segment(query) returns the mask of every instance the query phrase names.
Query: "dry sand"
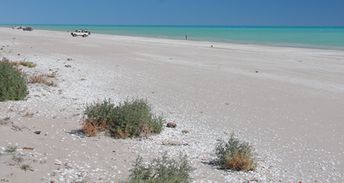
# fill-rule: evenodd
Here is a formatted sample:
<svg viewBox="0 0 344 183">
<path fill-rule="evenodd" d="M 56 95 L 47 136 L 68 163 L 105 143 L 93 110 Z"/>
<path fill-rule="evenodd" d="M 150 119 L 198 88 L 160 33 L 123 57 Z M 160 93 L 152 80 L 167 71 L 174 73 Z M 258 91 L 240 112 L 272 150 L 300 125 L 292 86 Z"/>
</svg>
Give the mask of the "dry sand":
<svg viewBox="0 0 344 183">
<path fill-rule="evenodd" d="M 86 182 L 118 182 L 126 180 L 130 168 L 137 155 L 141 155 L 147 161 L 167 151 L 169 155 L 174 156 L 181 152 L 186 153 L 195 169 L 192 173 L 195 182 L 317 182 L 344 182 L 344 51 L 333 50 L 263 46 L 173 40 L 92 34 L 89 38 L 72 38 L 67 32 L 42 31 L 24 32 L 0 27 L 0 56 L 16 60 L 28 60 L 37 64 L 36 68 L 23 68 L 26 74 L 56 72 L 56 87 L 29 84 L 30 93 L 25 101 L 0 102 L 0 143 L 2 154 L 0 158 L 0 182 L 77 182 L 82 180 Z M 144 139 L 117 140 L 104 136 L 88 138 L 79 133 L 84 104 L 109 98 L 116 102 L 122 101 L 128 97 L 144 97 L 151 103 L 155 112 L 164 114 L 168 121 L 175 121 L 178 125 L 176 129 L 165 128 L 161 134 Z M 249 142 L 255 147 L 258 161 L 258 169 L 253 172 L 233 172 L 220 170 L 209 164 L 215 157 L 214 150 L 217 139 L 225 139 L 234 131 L 238 137 Z M 15 155 L 23 158 L 13 160 L 11 155 L 3 154 L 4 148 L 9 145 L 16 145 L 18 149 Z M 163 145 L 167 141 L 179 142 L 185 145 L 175 146 Z M 32 170 L 24 171 L 19 168 L 24 164 L 30 165 Z M 34 150 L 23 150 L 23 147 L 32 147 Z M 183 134 L 181 130 L 189 130 L 189 134 Z M 42 131 L 38 136 L 34 131 Z"/>
</svg>

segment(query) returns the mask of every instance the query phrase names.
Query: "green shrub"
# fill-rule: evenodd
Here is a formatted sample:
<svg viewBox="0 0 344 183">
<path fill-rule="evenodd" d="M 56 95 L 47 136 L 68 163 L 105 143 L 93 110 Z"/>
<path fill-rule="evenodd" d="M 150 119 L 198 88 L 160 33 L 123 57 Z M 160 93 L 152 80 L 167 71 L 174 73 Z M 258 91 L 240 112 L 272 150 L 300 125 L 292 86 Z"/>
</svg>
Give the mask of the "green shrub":
<svg viewBox="0 0 344 183">
<path fill-rule="evenodd" d="M 234 137 L 234 134 L 231 134 L 231 136 L 228 142 L 223 142 L 223 141 L 218 144 L 216 148 L 216 152 L 217 158 L 216 163 L 224 169 L 228 169 L 236 171 L 250 171 L 255 169 L 256 165 L 256 164 L 253 152 L 253 147 L 251 146 L 246 142 L 242 142 L 237 138 Z"/>
<path fill-rule="evenodd" d="M 2 61 L 0 61 L 0 101 L 13 100 L 21 100 L 25 98 L 28 92 L 27 91 L 27 84 L 24 78 L 20 72 L 13 67 L 13 65 L 8 62 Z"/>
<path fill-rule="evenodd" d="M 156 116 L 152 114 L 151 108 L 147 101 L 140 99 L 135 99 L 137 100 L 126 101 L 116 106 L 109 100 L 105 100 L 101 103 L 97 103 L 87 106 L 84 112 L 85 118 L 83 129 L 86 134 L 90 136 L 94 136 L 96 134 L 100 131 L 109 131 L 111 135 L 117 138 L 137 137 L 142 136 L 147 136 L 161 132 L 164 119 L 160 116 Z"/>
<path fill-rule="evenodd" d="M 141 157 L 138 157 L 134 165 L 134 168 L 130 170 L 129 183 L 186 183 L 191 182 L 190 173 L 192 169 L 187 160 L 187 156 L 180 156 L 178 161 L 173 159 L 169 159 L 165 153 L 161 158 L 156 158 L 150 163 L 146 166 L 144 165 Z"/>
</svg>

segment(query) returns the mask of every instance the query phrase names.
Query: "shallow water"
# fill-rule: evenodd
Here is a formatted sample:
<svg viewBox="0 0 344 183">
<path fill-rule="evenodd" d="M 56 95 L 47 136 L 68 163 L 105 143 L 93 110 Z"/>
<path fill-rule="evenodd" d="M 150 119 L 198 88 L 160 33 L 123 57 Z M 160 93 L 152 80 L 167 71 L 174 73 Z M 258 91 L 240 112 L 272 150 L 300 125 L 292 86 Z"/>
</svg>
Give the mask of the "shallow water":
<svg viewBox="0 0 344 183">
<path fill-rule="evenodd" d="M 192 40 L 223 42 L 229 42 L 249 44 L 266 44 L 282 46 L 312 47 L 321 48 L 333 48 L 344 49 L 344 27 L 267 27 L 239 26 L 135 26 L 113 25 L 30 25 L 37 29 L 55 30 L 62 31 L 71 31 L 75 29 L 88 29 L 93 32 L 97 33 L 108 34 L 132 36 L 157 37 L 175 39 L 185 39 L 186 34 L 189 40 Z"/>
</svg>

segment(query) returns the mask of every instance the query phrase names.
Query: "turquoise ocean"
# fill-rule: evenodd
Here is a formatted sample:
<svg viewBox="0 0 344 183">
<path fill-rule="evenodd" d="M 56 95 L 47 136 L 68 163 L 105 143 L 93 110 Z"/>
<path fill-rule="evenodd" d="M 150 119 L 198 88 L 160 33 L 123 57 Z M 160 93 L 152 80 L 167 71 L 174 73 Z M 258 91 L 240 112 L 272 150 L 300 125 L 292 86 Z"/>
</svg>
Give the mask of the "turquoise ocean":
<svg viewBox="0 0 344 183">
<path fill-rule="evenodd" d="M 175 39 L 185 39 L 185 35 L 187 35 L 189 40 L 217 42 L 226 42 L 248 44 L 258 44 L 282 46 L 301 47 L 307 47 L 339 49 L 344 49 L 344 27 L 276 27 L 262 26 L 258 27 L 252 26 L 158 26 L 108 25 L 29 25 L 36 29 L 52 30 L 59 31 L 71 31 L 75 29 L 87 29 L 94 33 L 118 35 L 162 38 Z"/>
</svg>

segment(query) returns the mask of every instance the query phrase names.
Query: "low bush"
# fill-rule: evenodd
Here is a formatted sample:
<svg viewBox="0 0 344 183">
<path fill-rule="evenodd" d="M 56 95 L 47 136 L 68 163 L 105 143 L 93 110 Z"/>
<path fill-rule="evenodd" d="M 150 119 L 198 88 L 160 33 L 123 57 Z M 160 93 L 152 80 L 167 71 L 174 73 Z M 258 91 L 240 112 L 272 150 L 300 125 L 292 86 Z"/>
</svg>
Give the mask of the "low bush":
<svg viewBox="0 0 344 183">
<path fill-rule="evenodd" d="M 103 102 L 99 103 L 92 104 L 87 106 L 84 112 L 85 119 L 83 126 L 83 131 L 89 136 L 93 136 L 100 132 L 104 131 L 108 131 L 110 135 L 116 138 L 141 137 L 145 137 L 153 134 L 160 133 L 162 129 L 164 119 L 160 116 L 155 116 L 152 112 L 151 107 L 146 100 L 137 99 L 132 101 L 127 100 L 117 106 L 116 106 L 109 100 L 104 100 Z"/>
<path fill-rule="evenodd" d="M 229 142 L 221 142 L 217 145 L 216 150 L 217 159 L 216 162 L 220 167 L 224 169 L 228 169 L 236 171 L 251 171 L 255 169 L 256 165 L 256 164 L 253 152 L 253 147 L 246 142 L 242 142 L 237 138 L 234 137 L 233 133 L 228 141 Z"/>
<path fill-rule="evenodd" d="M 13 65 L 6 61 L 0 61 L 0 101 L 13 100 L 21 100 L 25 98 L 28 92 L 27 91 L 27 84 L 21 72 L 19 72 L 15 67 L 14 69 Z"/>
<path fill-rule="evenodd" d="M 187 160 L 187 156 L 181 156 L 180 154 L 179 160 L 169 159 L 165 153 L 161 158 L 157 158 L 155 159 L 147 165 L 144 165 L 141 157 L 138 157 L 135 163 L 133 168 L 130 170 L 129 183 L 186 183 L 191 182 L 190 171 L 191 173 L 192 169 Z"/>
</svg>

